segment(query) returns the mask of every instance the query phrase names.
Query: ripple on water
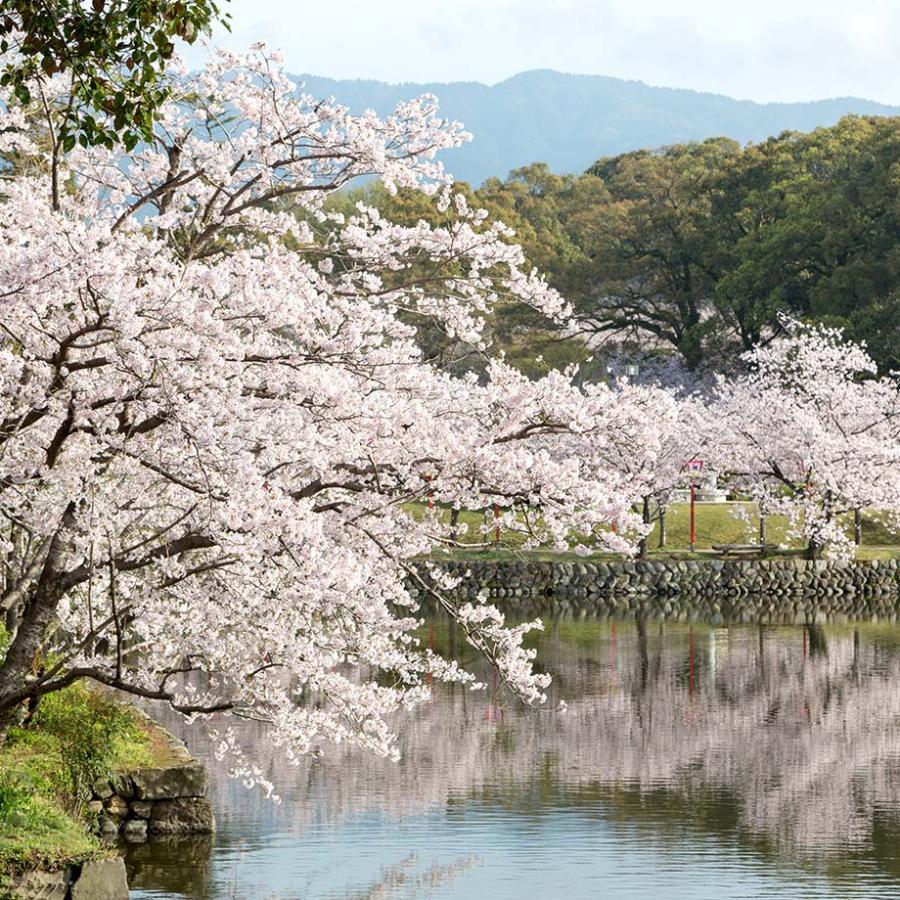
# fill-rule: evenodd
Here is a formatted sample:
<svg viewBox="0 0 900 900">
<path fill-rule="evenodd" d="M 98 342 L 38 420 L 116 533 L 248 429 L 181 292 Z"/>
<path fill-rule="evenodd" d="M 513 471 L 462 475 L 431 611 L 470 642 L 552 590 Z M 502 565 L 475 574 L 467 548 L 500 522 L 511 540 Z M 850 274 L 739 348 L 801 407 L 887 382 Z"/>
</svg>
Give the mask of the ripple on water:
<svg viewBox="0 0 900 900">
<path fill-rule="evenodd" d="M 238 729 L 284 800 L 278 806 L 223 776 L 199 732 L 181 735 L 209 766 L 220 830 L 212 844 L 151 844 L 128 852 L 135 899 L 372 900 L 442 897 L 458 900 L 604 897 L 634 900 L 738 900 L 742 898 L 897 898 L 900 889 L 900 628 L 882 626 L 819 628 L 814 642 L 799 628 L 707 627 L 585 620 L 557 622 L 538 641 L 539 659 L 555 675 L 555 689 L 570 707 L 564 715 L 528 712 L 461 689 L 447 689 L 404 722 L 401 763 L 391 764 L 342 748 L 289 767 L 250 724 Z M 438 647 L 451 642 L 446 622 L 434 628 Z M 175 731 L 179 724 L 156 712 Z"/>
</svg>

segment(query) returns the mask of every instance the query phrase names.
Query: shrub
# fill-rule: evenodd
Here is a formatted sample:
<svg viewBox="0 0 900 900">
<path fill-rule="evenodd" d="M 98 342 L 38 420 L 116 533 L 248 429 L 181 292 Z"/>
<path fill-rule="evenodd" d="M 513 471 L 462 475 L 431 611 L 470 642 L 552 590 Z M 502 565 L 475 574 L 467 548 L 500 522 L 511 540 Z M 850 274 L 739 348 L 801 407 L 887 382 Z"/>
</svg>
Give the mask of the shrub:
<svg viewBox="0 0 900 900">
<path fill-rule="evenodd" d="M 32 793 L 15 773 L 7 771 L 0 770 L 0 827 L 21 825 L 32 804 Z"/>
<path fill-rule="evenodd" d="M 108 776 L 118 762 L 119 750 L 123 741 L 133 737 L 138 729 L 135 720 L 127 708 L 109 697 L 80 685 L 76 685 L 43 698 L 34 717 L 33 726 L 56 738 L 62 766 L 56 777 L 58 790 L 67 809 L 73 814 L 80 814 L 91 795 L 91 787 L 96 780 Z"/>
</svg>

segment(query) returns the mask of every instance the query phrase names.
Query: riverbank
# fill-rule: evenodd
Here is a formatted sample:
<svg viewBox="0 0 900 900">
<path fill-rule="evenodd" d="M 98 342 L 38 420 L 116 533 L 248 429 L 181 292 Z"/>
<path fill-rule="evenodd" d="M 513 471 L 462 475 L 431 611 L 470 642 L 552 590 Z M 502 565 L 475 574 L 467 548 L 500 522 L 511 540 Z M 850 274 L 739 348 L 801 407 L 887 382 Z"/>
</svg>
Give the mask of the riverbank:
<svg viewBox="0 0 900 900">
<path fill-rule="evenodd" d="M 900 559 L 840 561 L 789 558 L 757 560 L 688 559 L 565 562 L 522 559 L 508 561 L 463 559 L 430 562 L 457 580 L 453 593 L 459 599 L 472 599 L 481 595 L 512 613 L 564 616 L 573 614 L 607 616 L 641 614 L 685 620 L 787 622 L 848 618 L 895 621 L 900 615 Z M 421 576 L 428 581 L 427 565 L 422 564 Z"/>
<path fill-rule="evenodd" d="M 115 843 L 145 841 L 148 836 L 212 832 L 215 823 L 207 796 L 206 773 L 181 744 L 137 709 L 79 683 L 44 698 L 32 716 L 26 713 L 22 724 L 10 729 L 0 752 L 0 898 L 70 898 L 74 900 L 128 898 L 124 864 Z"/>
<path fill-rule="evenodd" d="M 95 832 L 96 812 L 90 805 L 92 784 L 98 778 L 136 769 L 154 763 L 154 745 L 149 731 L 132 709 L 78 684 L 43 699 L 31 720 L 10 729 L 0 753 L 0 871 L 8 883 L 23 872 L 36 869 L 55 871 L 110 856 L 111 852 Z"/>
<path fill-rule="evenodd" d="M 713 555 L 711 549 L 715 545 L 755 542 L 758 538 L 759 510 L 755 503 L 744 501 L 730 501 L 719 503 L 698 503 L 695 512 L 694 545 L 690 539 L 690 506 L 685 503 L 673 503 L 666 510 L 665 540 L 661 541 L 659 520 L 654 521 L 647 543 L 650 558 L 702 559 Z M 528 560 L 583 561 L 583 557 L 549 548 L 523 550 L 525 532 L 502 528 L 497 542 L 492 511 L 475 512 L 462 509 L 457 515 L 459 548 L 434 554 L 438 558 L 467 558 L 498 560 Z M 865 510 L 861 517 L 861 544 L 856 549 L 857 559 L 900 559 L 900 534 L 891 529 L 885 517 L 871 510 Z M 777 548 L 770 554 L 774 557 L 788 557 L 806 554 L 806 545 L 791 538 L 786 516 L 771 515 L 766 518 L 766 541 Z M 853 515 L 840 517 L 848 539 L 854 536 Z M 427 507 L 422 504 L 409 504 L 409 511 L 418 518 L 427 516 Z M 435 510 L 443 524 L 450 526 L 450 508 L 442 507 Z M 599 551 L 587 558 L 608 561 L 622 557 Z"/>
</svg>

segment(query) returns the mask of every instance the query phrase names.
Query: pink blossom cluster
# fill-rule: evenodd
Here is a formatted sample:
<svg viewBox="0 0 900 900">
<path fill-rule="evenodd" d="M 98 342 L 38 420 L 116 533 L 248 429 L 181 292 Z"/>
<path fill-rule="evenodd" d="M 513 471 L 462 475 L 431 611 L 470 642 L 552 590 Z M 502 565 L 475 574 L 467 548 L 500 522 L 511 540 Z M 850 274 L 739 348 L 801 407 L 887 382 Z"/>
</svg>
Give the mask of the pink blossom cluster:
<svg viewBox="0 0 900 900">
<path fill-rule="evenodd" d="M 432 680 L 475 684 L 471 674 L 423 646 L 411 583 L 423 588 L 418 559 L 459 539 L 438 508 L 499 509 L 504 528 L 524 532 L 525 544 L 569 548 L 578 534 L 592 537 L 590 547 L 630 553 L 648 528 L 638 512 L 645 496 L 663 504 L 683 478 L 684 462 L 701 452 L 771 502 L 799 512 L 797 528 L 830 542 L 835 514 L 860 503 L 900 510 L 897 383 L 875 377 L 862 349 L 848 350 L 832 332 L 801 331 L 754 354 L 750 376 L 724 385 L 712 401 L 629 383 L 575 386 L 573 370 L 531 381 L 497 358 L 484 381 L 442 373 L 424 359 L 407 316 L 426 316 L 448 333 L 488 352 L 482 323 L 499 299 L 514 299 L 561 320 L 568 306 L 527 264 L 507 229 L 457 196 L 436 155 L 468 138 L 459 125 L 442 120 L 431 96 L 403 104 L 386 120 L 304 95 L 263 47 L 246 55 L 220 53 L 199 76 L 173 75 L 173 99 L 162 113 L 153 143 L 135 149 L 77 148 L 4 180 L 0 216 L 0 602 L 12 638 L 0 668 L 0 721 L 22 703 L 82 678 L 169 703 L 188 717 L 224 710 L 268 723 L 274 743 L 293 757 L 326 742 L 351 742 L 387 756 L 396 752 L 391 714 L 427 699 Z M 427 586 L 515 693 L 530 704 L 545 702 L 547 682 L 522 643 L 531 625 L 510 627 L 498 610 L 482 602 L 462 605 L 438 578 Z M 326 198 L 355 178 L 368 177 L 432 195 L 442 224 L 397 225 L 362 204 L 348 218 L 330 211 Z M 6 99 L 0 112 L 0 151 L 41 152 L 27 132 L 28 118 Z M 48 81 L 41 91 L 50 128 L 65 97 L 64 85 Z M 259 775 L 245 759 L 235 766 L 251 782 Z M 413 513 L 427 498 L 435 508 L 422 519 Z M 47 166 L 61 190 L 48 189 Z"/>
<path fill-rule="evenodd" d="M 224 709 L 268 722 L 273 740 L 295 755 L 324 742 L 353 742 L 385 755 L 395 752 L 390 714 L 426 699 L 432 679 L 473 683 L 471 675 L 420 644 L 416 603 L 407 589 L 416 558 L 457 538 L 436 514 L 421 522 L 410 510 L 427 495 L 437 504 L 500 509 L 534 543 L 566 544 L 570 535 L 616 521 L 621 527 L 597 540 L 629 553 L 642 526 L 634 509 L 676 418 L 674 398 L 656 389 L 575 388 L 570 372 L 531 382 L 497 359 L 486 383 L 444 374 L 424 361 L 404 314 L 426 315 L 450 334 L 479 345 L 484 317 L 500 298 L 513 298 L 559 318 L 567 305 L 525 262 L 508 229 L 457 197 L 435 154 L 466 139 L 459 125 L 441 120 L 433 97 L 411 101 L 384 120 L 305 96 L 261 47 L 244 56 L 222 53 L 200 75 L 184 79 L 161 117 L 154 142 L 133 151 L 77 148 L 59 160 L 59 201 L 53 204 L 45 176 L 20 173 L 6 181 L 0 213 L 0 547 L 2 602 L 13 640 L 0 668 L 0 711 L 83 677 L 142 696 L 164 699 L 189 717 Z M 481 602 L 465 607 L 436 587 L 440 602 L 520 698 L 541 704 L 547 684 L 522 642 L 530 626 L 508 627 L 500 612 Z M 432 194 L 445 224 L 399 226 L 363 205 L 347 218 L 329 212 L 327 196 L 361 175 Z M 21 113 L 7 105 L 0 131 L 11 135 L 24 127 Z M 187 673 L 203 673 L 204 690 L 188 690 Z M 53 664 L 35 670 L 34 660 L 52 648 Z M 236 767 L 253 781 L 252 763 Z M 529 510 L 524 527 L 514 510 Z"/>
<path fill-rule="evenodd" d="M 785 319 L 784 336 L 747 354 L 748 373 L 721 385 L 708 411 L 706 444 L 718 470 L 732 474 L 732 480 L 758 500 L 763 512 L 784 514 L 790 519 L 788 538 L 805 542 L 817 551 L 827 548 L 832 557 L 850 559 L 855 549 L 845 516 L 851 511 L 868 508 L 895 530 L 900 530 L 900 382 L 896 375 L 878 376 L 876 366 L 863 347 L 847 341 L 839 330 Z"/>
</svg>

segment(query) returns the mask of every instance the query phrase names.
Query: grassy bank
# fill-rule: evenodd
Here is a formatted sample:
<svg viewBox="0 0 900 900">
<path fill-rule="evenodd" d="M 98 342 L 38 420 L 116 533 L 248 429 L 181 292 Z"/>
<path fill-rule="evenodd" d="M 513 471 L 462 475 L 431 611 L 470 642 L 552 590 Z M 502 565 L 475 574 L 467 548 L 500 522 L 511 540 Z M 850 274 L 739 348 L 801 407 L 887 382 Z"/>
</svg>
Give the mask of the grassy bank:
<svg viewBox="0 0 900 900">
<path fill-rule="evenodd" d="M 658 522 L 654 523 L 648 544 L 650 557 L 702 558 L 712 554 L 712 545 L 756 542 L 758 538 L 758 509 L 754 503 L 728 502 L 719 504 L 697 504 L 695 518 L 696 541 L 693 553 L 690 546 L 690 511 L 687 503 L 670 505 L 666 514 L 666 543 L 660 547 Z M 484 534 L 485 513 L 462 510 L 459 515 L 459 524 L 467 526 L 459 541 L 472 547 L 452 551 L 453 555 L 477 558 L 506 559 L 522 558 L 524 536 L 514 531 L 503 531 L 500 544 L 495 544 L 493 528 Z M 900 534 L 891 531 L 877 514 L 864 513 L 862 520 L 862 543 L 856 554 L 858 559 L 900 558 Z M 785 516 L 768 516 L 767 521 L 767 543 L 778 545 L 779 549 L 774 555 L 794 555 L 804 552 L 803 544 L 787 539 L 788 523 Z M 527 550 L 528 558 L 554 560 L 584 558 L 551 550 Z M 852 515 L 844 517 L 844 527 L 849 537 L 854 533 Z M 450 509 L 442 509 L 437 511 L 443 522 L 449 522 Z M 425 516 L 425 506 L 410 507 L 414 515 Z M 750 526 L 735 514 L 739 510 L 749 518 Z M 609 558 L 610 554 L 598 553 L 595 558 Z"/>
<path fill-rule="evenodd" d="M 28 723 L 10 729 L 0 752 L 0 878 L 32 867 L 56 868 L 109 853 L 92 833 L 94 815 L 89 806 L 92 784 L 97 780 L 154 763 L 154 740 L 145 722 L 130 708 L 82 685 L 75 685 L 43 699 Z"/>
</svg>

